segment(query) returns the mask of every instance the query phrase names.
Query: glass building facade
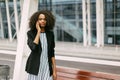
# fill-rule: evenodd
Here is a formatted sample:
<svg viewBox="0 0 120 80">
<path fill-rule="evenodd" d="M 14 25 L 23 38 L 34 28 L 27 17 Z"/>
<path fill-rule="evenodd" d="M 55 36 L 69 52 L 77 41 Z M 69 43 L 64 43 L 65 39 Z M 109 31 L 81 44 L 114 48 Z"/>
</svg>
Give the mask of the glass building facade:
<svg viewBox="0 0 120 80">
<path fill-rule="evenodd" d="M 57 41 L 74 42 L 78 42 L 82 43 L 83 41 L 83 23 L 82 4 L 82 0 L 64 0 L 60 1 L 60 0 L 57 1 L 53 0 L 52 5 L 52 11 L 54 12 L 57 20 L 57 23 L 55 23 L 60 25 L 56 25 L 56 26 L 55 30 L 57 35 L 56 38 Z M 120 0 L 104 0 L 103 6 L 104 8 L 103 13 L 104 11 L 104 16 L 100 16 L 104 18 L 104 44 L 109 45 L 120 45 L 120 23 L 119 25 L 120 19 Z M 96 0 L 90 0 L 90 8 L 91 28 L 91 33 L 92 41 L 91 39 L 92 44 L 95 44 L 96 40 L 96 9 Z M 40 6 L 40 9 L 44 9 L 41 7 L 45 7 L 45 4 L 44 4 Z M 46 9 L 51 9 L 47 7 L 51 7 L 49 4 L 48 6 L 47 4 Z M 76 35 L 71 35 L 75 33 L 72 33 L 72 32 L 76 31 Z M 79 39 L 74 36 L 80 36 L 80 38 Z M 79 28 L 80 30 L 76 29 Z M 73 26 L 74 28 L 74 29 L 72 28 Z M 68 31 L 71 31 L 71 33 L 70 32 Z M 47 0 L 46 1 L 47 3 Z M 66 27 L 68 28 L 65 28 Z"/>
<path fill-rule="evenodd" d="M 13 0 L 0 0 L 0 38 L 3 39 L 9 39 L 11 35 L 12 40 L 13 39 L 16 39 L 16 35 L 17 35 L 16 31 L 15 18 L 15 12 L 13 2 Z M 20 13 L 21 15 L 20 5 L 20 1 L 18 0 L 17 3 L 17 11 L 19 19 L 18 23 L 19 22 L 20 23 L 21 16 Z"/>
<path fill-rule="evenodd" d="M 120 45 L 120 0 L 105 0 L 104 4 L 105 2 L 104 7 L 105 7 L 104 9 L 105 13 L 104 11 L 105 18 L 104 16 L 105 22 L 105 35 L 104 33 L 105 37 L 105 43 L 108 44 L 113 44 Z M 109 41 L 110 40 L 112 41 Z"/>
<path fill-rule="evenodd" d="M 54 14 L 56 18 L 56 22 L 55 31 L 56 39 L 57 41 L 68 42 L 76 42 L 83 43 L 83 13 L 82 4 L 82 0 L 40 0 L 39 3 L 39 10 L 44 9 L 51 10 Z M 104 8 L 103 13 L 104 11 L 104 16 L 100 16 L 104 18 L 104 44 L 111 45 L 120 45 L 120 0 L 104 0 L 103 6 Z M 8 6 L 9 12 L 6 11 L 7 7 L 4 0 L 0 1 L 0 21 L 0 38 L 9 38 L 10 36 L 9 32 L 11 32 L 11 35 L 13 39 L 16 38 L 16 32 L 15 19 L 13 3 L 13 0 L 9 0 L 8 2 Z M 96 42 L 96 6 L 96 0 L 90 0 L 90 13 L 91 25 L 90 23 L 91 29 L 91 40 L 92 44 L 95 44 Z M 20 1 L 17 1 L 17 8 L 19 19 L 19 24 L 20 22 L 20 11 L 21 13 L 20 6 Z M 10 19 L 10 24 L 8 24 L 8 19 L 7 17 L 9 13 Z M 8 26 L 12 27 L 10 29 L 9 31 L 8 28 L 9 28 Z M 85 18 L 88 19 L 88 17 Z M 87 2 L 86 3 L 87 5 Z M 86 9 L 87 11 L 87 8 Z"/>
</svg>

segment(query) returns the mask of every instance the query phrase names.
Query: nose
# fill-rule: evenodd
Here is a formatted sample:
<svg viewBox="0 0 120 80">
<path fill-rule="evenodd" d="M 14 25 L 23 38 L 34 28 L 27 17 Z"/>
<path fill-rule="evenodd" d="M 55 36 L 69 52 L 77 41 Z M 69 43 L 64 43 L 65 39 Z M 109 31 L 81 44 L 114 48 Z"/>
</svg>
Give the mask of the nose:
<svg viewBox="0 0 120 80">
<path fill-rule="evenodd" d="M 43 18 L 41 21 L 45 21 Z"/>
<path fill-rule="evenodd" d="M 43 23 L 45 23 L 45 20 L 43 19 L 40 21 Z"/>
</svg>

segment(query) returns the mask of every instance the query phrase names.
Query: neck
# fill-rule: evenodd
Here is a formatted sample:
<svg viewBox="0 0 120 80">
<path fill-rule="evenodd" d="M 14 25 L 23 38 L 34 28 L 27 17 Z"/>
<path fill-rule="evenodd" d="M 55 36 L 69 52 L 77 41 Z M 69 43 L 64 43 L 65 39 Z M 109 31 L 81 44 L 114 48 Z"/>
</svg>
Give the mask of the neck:
<svg viewBox="0 0 120 80">
<path fill-rule="evenodd" d="M 45 28 L 42 28 L 41 26 L 41 32 L 45 32 Z"/>
</svg>

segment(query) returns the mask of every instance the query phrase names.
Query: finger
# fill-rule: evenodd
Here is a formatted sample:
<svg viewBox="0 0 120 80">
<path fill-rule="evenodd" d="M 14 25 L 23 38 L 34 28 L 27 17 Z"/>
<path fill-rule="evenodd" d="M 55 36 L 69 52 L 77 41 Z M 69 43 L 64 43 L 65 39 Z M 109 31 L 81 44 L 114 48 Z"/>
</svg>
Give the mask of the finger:
<svg viewBox="0 0 120 80">
<path fill-rule="evenodd" d="M 36 23 L 36 26 L 38 26 L 38 20 Z"/>
<path fill-rule="evenodd" d="M 53 80 L 56 80 L 56 76 L 53 76 Z"/>
</svg>

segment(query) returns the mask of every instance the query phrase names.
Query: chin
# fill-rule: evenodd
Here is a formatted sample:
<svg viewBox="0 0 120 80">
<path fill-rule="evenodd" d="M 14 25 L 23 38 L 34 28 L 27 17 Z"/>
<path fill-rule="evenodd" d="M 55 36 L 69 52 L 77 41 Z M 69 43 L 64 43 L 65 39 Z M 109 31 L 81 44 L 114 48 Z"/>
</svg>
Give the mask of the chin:
<svg viewBox="0 0 120 80">
<path fill-rule="evenodd" d="M 46 26 L 41 26 L 41 28 L 44 28 Z"/>
</svg>

